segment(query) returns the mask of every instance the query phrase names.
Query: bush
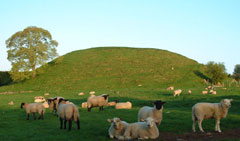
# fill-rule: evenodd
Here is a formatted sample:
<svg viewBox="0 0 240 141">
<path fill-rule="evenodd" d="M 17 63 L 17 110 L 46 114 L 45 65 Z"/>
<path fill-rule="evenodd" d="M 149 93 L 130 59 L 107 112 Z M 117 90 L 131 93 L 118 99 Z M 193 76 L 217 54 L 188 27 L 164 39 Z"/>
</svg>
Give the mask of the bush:
<svg viewBox="0 0 240 141">
<path fill-rule="evenodd" d="M 227 76 L 226 70 L 224 64 L 222 63 L 216 63 L 212 61 L 211 61 L 207 63 L 207 72 L 209 75 L 211 79 L 211 81 L 213 84 L 217 84 L 218 82 L 222 83 L 222 82 Z"/>
<path fill-rule="evenodd" d="M 0 86 L 7 85 L 11 83 L 12 81 L 12 80 L 9 73 L 7 72 L 1 72 L 0 70 Z"/>
</svg>

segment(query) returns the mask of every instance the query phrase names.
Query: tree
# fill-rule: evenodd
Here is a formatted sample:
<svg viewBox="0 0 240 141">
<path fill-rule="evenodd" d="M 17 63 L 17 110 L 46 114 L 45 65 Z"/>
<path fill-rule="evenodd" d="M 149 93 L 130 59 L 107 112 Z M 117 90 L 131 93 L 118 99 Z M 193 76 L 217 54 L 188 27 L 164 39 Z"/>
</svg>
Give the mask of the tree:
<svg viewBox="0 0 240 141">
<path fill-rule="evenodd" d="M 58 46 L 58 42 L 54 40 L 52 40 L 52 38 L 51 34 L 47 30 L 33 26 L 26 28 L 22 31 L 17 32 L 13 35 L 7 40 L 6 41 L 6 45 L 8 49 L 8 59 L 11 63 L 12 64 L 12 68 L 10 72 L 13 81 L 19 81 L 30 78 L 30 77 L 34 78 L 36 75 L 36 68 L 42 65 L 48 61 L 55 58 L 57 55 L 56 47 Z"/>
<path fill-rule="evenodd" d="M 211 81 L 213 84 L 217 84 L 218 82 L 222 82 L 227 76 L 226 70 L 225 67 L 223 63 L 216 63 L 212 61 L 211 61 L 207 63 L 207 72 L 209 75 L 211 79 Z"/>
<path fill-rule="evenodd" d="M 240 64 L 236 64 L 238 65 L 235 65 L 234 72 L 233 71 L 233 76 L 236 80 L 240 80 Z"/>
</svg>

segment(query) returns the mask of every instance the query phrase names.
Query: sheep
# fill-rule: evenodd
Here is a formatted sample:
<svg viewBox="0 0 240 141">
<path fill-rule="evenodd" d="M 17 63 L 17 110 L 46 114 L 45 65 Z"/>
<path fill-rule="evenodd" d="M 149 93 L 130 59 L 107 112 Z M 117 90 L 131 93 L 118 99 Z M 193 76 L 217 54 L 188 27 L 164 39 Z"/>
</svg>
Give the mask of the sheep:
<svg viewBox="0 0 240 141">
<path fill-rule="evenodd" d="M 154 107 L 145 106 L 140 109 L 138 113 L 138 121 L 141 121 L 147 119 L 149 117 L 153 118 L 156 122 L 157 125 L 160 125 L 162 120 L 162 116 L 163 106 L 166 102 L 160 100 L 156 100 L 158 101 L 153 102 Z"/>
<path fill-rule="evenodd" d="M 31 112 L 33 115 L 34 120 L 36 119 L 35 114 L 35 113 L 39 113 L 40 117 L 38 118 L 43 120 L 43 116 L 45 112 L 45 111 L 44 107 L 42 103 L 32 103 L 28 104 L 24 102 L 22 103 L 21 104 L 21 108 L 25 108 L 26 110 L 27 116 L 27 120 L 29 120 L 29 116 Z"/>
<path fill-rule="evenodd" d="M 34 102 L 37 103 L 45 102 L 45 98 L 42 96 L 35 96 L 34 98 Z"/>
<path fill-rule="evenodd" d="M 190 90 L 188 90 L 188 94 L 192 94 L 192 91 Z"/>
<path fill-rule="evenodd" d="M 43 95 L 48 96 L 49 96 L 49 93 L 46 93 Z"/>
<path fill-rule="evenodd" d="M 168 90 L 174 90 L 174 86 L 171 86 L 166 89 Z"/>
<path fill-rule="evenodd" d="M 156 139 L 159 135 L 159 131 L 157 126 L 153 118 L 149 117 L 143 122 L 139 122 L 128 124 L 128 125 L 124 133 L 124 137 L 120 137 L 119 139 L 128 139 L 126 140 L 135 139 Z"/>
<path fill-rule="evenodd" d="M 95 91 L 93 91 L 89 92 L 90 95 L 94 95 L 95 93 Z"/>
<path fill-rule="evenodd" d="M 45 101 L 43 104 L 44 108 L 49 108 L 48 102 Z"/>
<path fill-rule="evenodd" d="M 74 120 L 77 124 L 77 129 L 80 129 L 80 125 L 79 114 L 77 106 L 73 104 L 65 104 L 66 102 L 66 100 L 62 99 L 60 99 L 58 105 L 58 109 L 57 114 L 59 118 L 60 122 L 60 129 L 62 129 L 63 119 L 64 121 L 64 129 L 66 129 L 66 123 L 68 120 L 68 125 L 69 125 L 68 129 L 70 132 L 72 125 L 72 120 Z"/>
<path fill-rule="evenodd" d="M 202 94 L 208 94 L 208 91 L 202 91 Z"/>
<path fill-rule="evenodd" d="M 182 90 L 180 89 L 176 90 L 175 90 L 173 94 L 174 94 L 174 98 L 177 94 L 179 96 L 181 94 Z"/>
<path fill-rule="evenodd" d="M 109 127 L 108 134 L 110 138 L 117 138 L 117 139 L 121 136 L 123 136 L 126 129 L 128 125 L 128 123 L 124 121 L 123 121 L 119 118 L 116 117 L 112 119 L 107 119 L 107 121 L 111 123 L 111 126 Z"/>
<path fill-rule="evenodd" d="M 83 108 L 87 108 L 87 102 L 83 102 L 81 106 Z"/>
<path fill-rule="evenodd" d="M 221 118 L 225 118 L 227 116 L 228 110 L 231 106 L 231 103 L 232 99 L 222 99 L 220 103 L 199 103 L 195 104 L 192 108 L 192 116 L 193 124 L 192 128 L 193 132 L 196 132 L 195 127 L 197 121 L 198 123 L 198 125 L 201 132 L 205 132 L 204 131 L 202 127 L 202 121 L 205 119 L 215 118 L 216 120 L 215 131 L 221 132 L 220 127 L 220 120 Z"/>
<path fill-rule="evenodd" d="M 12 105 L 14 105 L 14 103 L 15 102 L 11 101 L 7 104 Z"/>
<path fill-rule="evenodd" d="M 132 103 L 128 101 L 126 102 L 117 103 L 115 106 L 115 109 L 131 109 L 132 107 Z"/>
<path fill-rule="evenodd" d="M 212 94 L 216 95 L 218 93 L 215 91 L 213 91 Z"/>
<path fill-rule="evenodd" d="M 51 111 L 54 112 L 55 111 L 54 106 L 54 99 L 52 98 L 48 98 L 47 101 Z"/>
<path fill-rule="evenodd" d="M 84 92 L 81 92 L 78 94 L 79 96 L 84 95 Z"/>
<path fill-rule="evenodd" d="M 107 105 L 108 101 L 108 99 L 109 95 L 107 94 L 101 94 L 103 95 L 95 96 L 93 95 L 88 98 L 87 102 L 87 106 L 89 113 L 91 110 L 91 108 L 95 107 L 99 107 L 99 111 L 102 111 L 103 110 L 103 106 Z"/>
<path fill-rule="evenodd" d="M 117 104 L 118 100 L 116 100 L 112 102 L 108 102 L 108 106 L 115 106 Z"/>
</svg>

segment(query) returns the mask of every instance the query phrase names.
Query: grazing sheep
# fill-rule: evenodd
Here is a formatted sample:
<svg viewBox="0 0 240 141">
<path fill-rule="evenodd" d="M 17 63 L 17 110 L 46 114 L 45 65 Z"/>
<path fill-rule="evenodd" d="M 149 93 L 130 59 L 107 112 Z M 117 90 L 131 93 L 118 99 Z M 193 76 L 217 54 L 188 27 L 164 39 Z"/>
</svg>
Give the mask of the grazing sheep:
<svg viewBox="0 0 240 141">
<path fill-rule="evenodd" d="M 149 117 L 143 122 L 139 122 L 128 124 L 128 125 L 125 131 L 124 135 L 124 139 L 130 140 L 131 139 L 156 139 L 159 135 L 159 131 L 157 126 L 153 118 Z M 120 139 L 123 139 L 123 137 L 120 137 Z"/>
<path fill-rule="evenodd" d="M 131 109 L 132 107 L 132 103 L 128 101 L 126 102 L 117 103 L 115 106 L 115 109 Z"/>
<path fill-rule="evenodd" d="M 117 139 L 121 136 L 123 136 L 126 129 L 128 125 L 128 123 L 124 121 L 123 121 L 119 118 L 116 117 L 112 119 L 107 119 L 107 121 L 111 123 L 111 127 L 110 125 L 108 132 L 110 138 L 117 138 Z"/>
<path fill-rule="evenodd" d="M 81 106 L 83 108 L 87 108 L 87 102 L 83 102 Z"/>
<path fill-rule="evenodd" d="M 192 108 L 192 114 L 193 124 L 192 129 L 194 133 L 196 131 L 195 128 L 196 123 L 198 122 L 198 125 L 201 132 L 205 132 L 204 131 L 202 127 L 202 121 L 205 119 L 215 118 L 216 120 L 215 132 L 216 131 L 221 132 L 220 127 L 220 120 L 221 118 L 225 118 L 227 116 L 228 110 L 231 106 L 231 103 L 232 99 L 222 99 L 220 103 L 199 103 L 195 104 Z"/>
<path fill-rule="evenodd" d="M 182 92 L 182 90 L 180 89 L 176 90 L 174 92 L 174 98 L 177 94 L 179 96 Z"/>
<path fill-rule="evenodd" d="M 78 94 L 79 96 L 84 95 L 84 92 L 81 92 Z"/>
<path fill-rule="evenodd" d="M 192 94 L 192 91 L 190 90 L 188 90 L 188 94 Z"/>
<path fill-rule="evenodd" d="M 91 110 L 91 108 L 95 107 L 99 107 L 99 111 L 103 110 L 103 106 L 107 105 L 108 101 L 108 99 L 109 95 L 107 94 L 101 94 L 103 95 L 95 96 L 93 95 L 88 98 L 87 102 L 87 106 L 89 113 Z"/>
<path fill-rule="evenodd" d="M 149 117 L 153 118 L 155 121 L 157 125 L 161 125 L 160 124 L 162 120 L 162 116 L 163 106 L 166 102 L 160 100 L 156 100 L 158 101 L 153 102 L 154 107 L 145 106 L 140 109 L 138 113 L 138 121 L 142 121 L 148 118 Z"/>
<path fill-rule="evenodd" d="M 108 106 L 115 106 L 117 104 L 118 100 L 116 100 L 112 102 L 108 102 Z"/>
<path fill-rule="evenodd" d="M 44 107 L 42 103 L 33 103 L 29 104 L 25 103 L 21 103 L 21 108 L 25 108 L 26 110 L 27 116 L 27 120 L 29 120 L 29 116 L 31 112 L 33 115 L 34 120 L 36 119 L 35 114 L 35 113 L 39 113 L 40 117 L 38 118 L 43 120 L 43 116 L 45 112 L 45 111 Z"/>
<path fill-rule="evenodd" d="M 166 89 L 168 90 L 174 90 L 174 86 L 171 86 Z"/>
<path fill-rule="evenodd" d="M 68 121 L 69 128 L 68 129 L 70 132 L 72 125 L 72 120 L 74 120 L 77 124 L 77 129 L 80 129 L 80 125 L 79 114 L 77 106 L 73 104 L 63 104 L 66 103 L 66 100 L 60 99 L 58 105 L 58 109 L 57 113 L 60 121 L 60 129 L 62 129 L 63 119 L 64 121 L 64 129 L 66 129 L 66 122 Z"/>
<path fill-rule="evenodd" d="M 202 94 L 208 94 L 208 91 L 202 91 Z"/>
</svg>

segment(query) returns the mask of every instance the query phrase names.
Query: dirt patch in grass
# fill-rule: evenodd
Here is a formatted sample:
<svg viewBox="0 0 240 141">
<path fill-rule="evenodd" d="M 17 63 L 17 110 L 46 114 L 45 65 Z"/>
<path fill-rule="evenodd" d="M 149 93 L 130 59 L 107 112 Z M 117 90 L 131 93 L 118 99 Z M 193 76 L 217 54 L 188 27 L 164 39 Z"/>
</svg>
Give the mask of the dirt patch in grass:
<svg viewBox="0 0 240 141">
<path fill-rule="evenodd" d="M 181 141 L 198 140 L 210 140 L 227 139 L 231 140 L 234 139 L 240 139 L 240 129 L 231 129 L 233 130 L 223 131 L 221 132 L 223 133 L 213 132 L 207 132 L 203 133 L 197 132 L 198 133 L 189 132 L 182 134 L 176 134 L 168 132 L 164 133 L 160 133 L 159 138 L 156 140 L 172 141 L 176 140 L 177 141 Z"/>
</svg>

